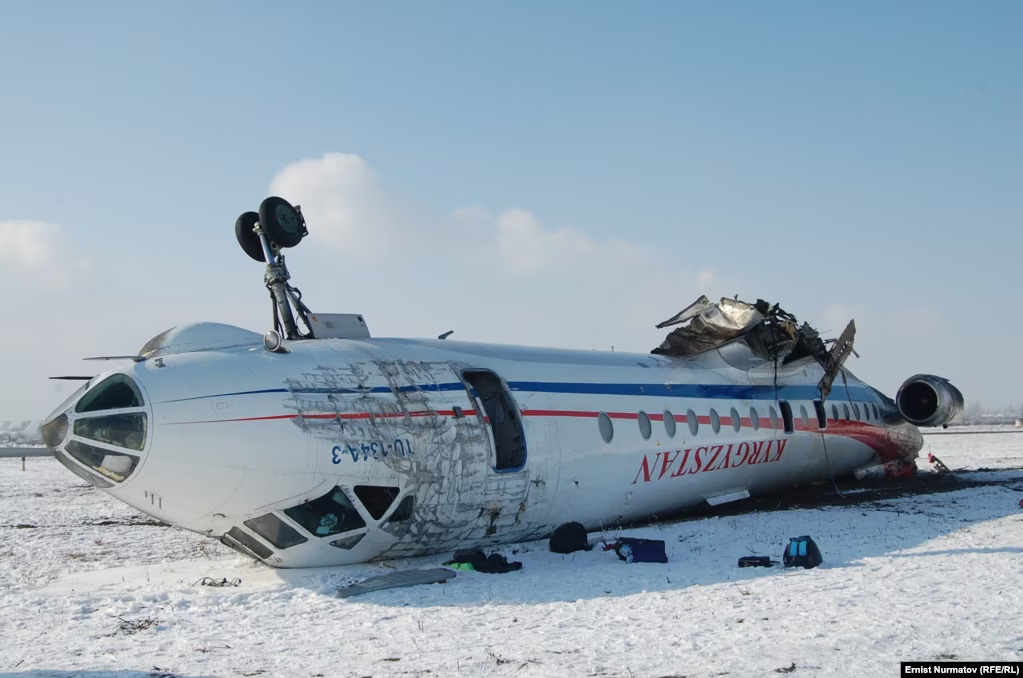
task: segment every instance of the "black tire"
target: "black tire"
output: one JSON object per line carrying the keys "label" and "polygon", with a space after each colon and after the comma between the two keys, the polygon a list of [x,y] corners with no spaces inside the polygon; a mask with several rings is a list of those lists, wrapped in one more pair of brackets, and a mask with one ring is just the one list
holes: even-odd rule
{"label": "black tire", "polygon": [[259,221],[268,239],[282,248],[288,248],[296,246],[307,233],[304,221],[300,213],[287,201],[278,197],[269,197],[261,203],[259,210]]}
{"label": "black tire", "polygon": [[265,255],[259,238],[256,234],[253,229],[255,225],[259,220],[259,214],[255,212],[245,212],[237,218],[235,226],[236,237],[243,251],[251,258],[259,262],[266,262]]}

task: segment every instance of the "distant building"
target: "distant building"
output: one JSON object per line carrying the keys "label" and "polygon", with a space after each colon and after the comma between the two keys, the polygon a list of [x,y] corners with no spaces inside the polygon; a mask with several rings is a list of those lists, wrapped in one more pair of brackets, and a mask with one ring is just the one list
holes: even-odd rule
{"label": "distant building", "polygon": [[42,445],[42,440],[41,435],[39,430],[42,420],[16,420],[14,421],[0,421],[0,445],[16,446],[35,445]]}

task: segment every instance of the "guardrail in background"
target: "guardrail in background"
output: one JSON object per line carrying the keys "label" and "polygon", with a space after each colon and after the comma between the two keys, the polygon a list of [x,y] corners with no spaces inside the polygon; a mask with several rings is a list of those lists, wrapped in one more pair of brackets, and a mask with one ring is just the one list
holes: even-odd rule
{"label": "guardrail in background", "polygon": [[0,447],[0,458],[35,457],[49,456],[50,453],[47,447]]}

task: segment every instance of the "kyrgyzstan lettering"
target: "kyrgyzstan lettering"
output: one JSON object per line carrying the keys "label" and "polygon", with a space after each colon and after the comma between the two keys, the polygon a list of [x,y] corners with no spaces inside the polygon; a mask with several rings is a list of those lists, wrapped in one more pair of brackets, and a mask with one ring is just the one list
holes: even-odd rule
{"label": "kyrgyzstan lettering", "polygon": [[787,438],[752,442],[729,443],[722,445],[711,445],[672,451],[658,451],[652,458],[645,454],[635,478],[631,484],[644,483],[668,477],[673,478],[748,465],[779,462],[788,442]]}

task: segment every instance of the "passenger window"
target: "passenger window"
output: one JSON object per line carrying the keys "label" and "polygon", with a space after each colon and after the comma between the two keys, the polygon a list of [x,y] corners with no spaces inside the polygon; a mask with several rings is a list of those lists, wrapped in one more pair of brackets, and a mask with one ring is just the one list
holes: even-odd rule
{"label": "passenger window", "polygon": [[880,418],[879,412],[877,408],[877,406],[872,404],[873,412],[875,420]]}
{"label": "passenger window", "polygon": [[663,415],[664,419],[664,424],[667,435],[672,438],[675,436],[677,428],[675,419],[673,414],[670,410],[665,410]]}
{"label": "passenger window", "polygon": [[385,513],[399,493],[399,488],[395,487],[367,486],[357,486],[353,489],[357,497],[375,520],[379,520]]}
{"label": "passenger window", "polygon": [[860,420],[861,416],[860,409],[858,404],[854,403],[853,408],[854,415],[856,420]]}
{"label": "passenger window", "polygon": [[117,483],[123,482],[134,470],[139,461],[138,456],[123,454],[86,444],[76,440],[68,441],[65,448],[67,453],[86,466]]}
{"label": "passenger window", "polygon": [[851,420],[850,411],[848,404],[843,404],[843,408],[844,420],[849,421]]}
{"label": "passenger window", "polygon": [[827,421],[826,412],[823,403],[820,401],[814,401],[814,407],[818,422],[819,429],[823,430],[827,428]]}
{"label": "passenger window", "polygon": [[801,423],[804,429],[809,427],[809,422],[808,413],[805,405],[800,405],[800,415]]}
{"label": "passenger window", "polygon": [[692,409],[687,410],[687,411],[687,423],[692,435],[697,435],[699,429],[699,425],[698,418]]}
{"label": "passenger window", "polygon": [[[793,433],[794,429],[791,407],[789,403],[785,401],[782,401],[778,403],[781,410],[784,430],[785,433]],[[805,415],[805,408],[804,413]]]}
{"label": "passenger window", "polygon": [[259,517],[245,521],[244,525],[278,548],[283,549],[306,542],[307,538],[303,536],[290,526],[279,519],[276,515],[270,513]]}
{"label": "passenger window", "polygon": [[602,438],[606,444],[612,441],[614,433],[613,423],[607,413],[601,412],[598,418],[598,428]]}
{"label": "passenger window", "polygon": [[839,421],[839,417],[838,410],[836,405],[832,405],[832,417],[833,421],[837,423]]}
{"label": "passenger window", "polygon": [[751,424],[754,430],[759,430],[760,426],[760,421],[759,416],[755,408],[750,408],[750,414]]}
{"label": "passenger window", "polygon": [[731,423],[732,427],[735,432],[739,432],[741,425],[741,420],[740,416],[738,412],[735,408],[731,408],[730,413],[731,419]]}
{"label": "passenger window", "polygon": [[713,407],[710,411],[710,421],[712,429],[714,433],[719,433],[721,424],[719,415]]}
{"label": "passenger window", "polygon": [[769,412],[768,412],[771,425],[771,428],[776,430],[779,428],[778,423],[778,419],[776,410],[773,406],[769,406]]}
{"label": "passenger window", "polygon": [[74,422],[74,433],[79,436],[104,443],[141,451],[145,442],[146,432],[146,415],[141,413],[102,416],[79,419]]}
{"label": "passenger window", "polygon": [[314,536],[328,536],[359,528],[365,527],[366,523],[340,487],[336,487],[327,494],[319,498],[285,510],[284,513]]}
{"label": "passenger window", "polygon": [[75,411],[79,413],[93,412],[104,410],[140,407],[144,405],[141,394],[134,382],[124,374],[117,374],[109,377],[83,396],[75,406]]}
{"label": "passenger window", "polygon": [[638,415],[638,423],[641,435],[645,441],[650,438],[652,434],[652,426],[648,415],[641,410]]}

